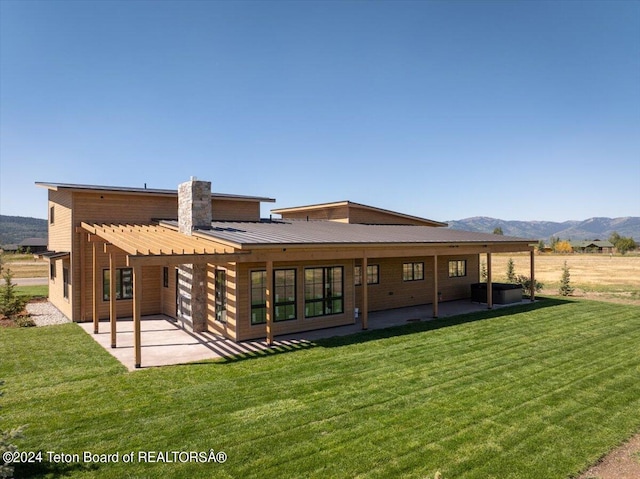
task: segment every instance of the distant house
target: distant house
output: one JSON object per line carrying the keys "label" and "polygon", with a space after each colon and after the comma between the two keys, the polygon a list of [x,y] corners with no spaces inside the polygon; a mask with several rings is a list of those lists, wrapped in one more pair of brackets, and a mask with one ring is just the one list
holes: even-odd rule
{"label": "distant house", "polygon": [[[140,316],[160,313],[180,321],[197,332],[207,331],[236,341],[266,337],[270,345],[274,336],[361,322],[366,330],[369,312],[432,303],[434,317],[438,316],[438,302],[471,298],[471,285],[480,281],[480,254],[487,256],[488,284],[491,280],[491,254],[509,252],[529,252],[533,278],[535,244],[528,239],[448,229],[444,223],[348,201],[276,209],[279,219],[260,219],[260,202],[275,202],[272,198],[211,193],[211,183],[193,179],[172,190],[50,183],[36,183],[48,190],[50,278],[48,299],[75,322],[92,321],[97,334],[100,318],[111,320],[112,346],[116,347],[116,320],[133,316],[135,363],[139,368],[141,359]],[[492,306],[492,295],[487,295],[488,308]]]}
{"label": "distant house", "polygon": [[609,254],[613,252],[614,245],[608,241],[594,240],[592,241],[588,240],[583,241],[574,241],[570,242],[574,252],[583,253],[600,253]]}
{"label": "distant house", "polygon": [[18,244],[18,249],[24,252],[28,251],[31,253],[41,253],[47,251],[47,238],[26,238]]}

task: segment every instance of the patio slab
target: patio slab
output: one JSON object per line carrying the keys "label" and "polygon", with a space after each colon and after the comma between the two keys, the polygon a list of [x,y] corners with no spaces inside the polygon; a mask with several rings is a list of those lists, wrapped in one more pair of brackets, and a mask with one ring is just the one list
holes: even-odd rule
{"label": "patio slab", "polygon": [[[142,368],[181,364],[206,360],[263,354],[271,350],[277,351],[303,349],[312,346],[315,340],[337,336],[344,336],[363,331],[360,317],[351,325],[278,336],[274,340],[273,346],[268,346],[265,340],[258,340],[235,342],[209,332],[195,333],[184,328],[176,321],[164,315],[152,315],[141,318],[141,342]],[[78,323],[81,328],[131,371],[135,370],[133,323],[131,318],[117,320],[117,348],[111,348],[110,326],[108,321],[100,321],[99,334],[93,334],[93,322]],[[409,322],[433,320],[431,304],[369,313],[368,329],[372,330],[407,324]],[[468,300],[439,303],[439,318],[449,317],[488,309],[486,304],[472,303]],[[529,299],[521,302],[505,305],[494,305],[495,309],[530,303]]]}

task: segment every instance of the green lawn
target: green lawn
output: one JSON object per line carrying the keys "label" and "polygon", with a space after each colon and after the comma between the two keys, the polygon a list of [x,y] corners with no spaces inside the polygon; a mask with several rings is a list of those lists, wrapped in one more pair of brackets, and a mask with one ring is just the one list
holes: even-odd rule
{"label": "green lawn", "polygon": [[[595,302],[547,299],[533,305],[433,321],[317,342],[316,347],[251,359],[142,370],[129,373],[75,324],[38,328],[0,330],[0,378],[5,379],[1,430],[26,423],[25,438],[17,441],[21,450],[108,454],[119,452],[120,462],[113,464],[83,463],[59,464],[45,463],[16,468],[16,477],[217,477],[242,478],[259,477],[430,478],[438,469],[446,479],[566,478],[579,472],[640,428],[640,312],[637,307]],[[225,451],[226,463],[140,463],[138,451],[210,451]],[[134,452],[134,464],[122,463],[123,454]]]}

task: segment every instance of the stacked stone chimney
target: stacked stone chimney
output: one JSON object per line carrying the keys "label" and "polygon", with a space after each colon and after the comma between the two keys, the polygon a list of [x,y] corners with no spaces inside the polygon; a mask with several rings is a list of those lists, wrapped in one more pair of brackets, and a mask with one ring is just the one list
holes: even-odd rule
{"label": "stacked stone chimney", "polygon": [[[194,332],[207,331],[207,264],[185,264],[178,267],[178,318],[184,322],[190,322]],[[179,231],[184,234],[192,236],[194,229],[210,229],[212,220],[211,195],[211,182],[203,181],[198,181],[194,176],[188,181],[178,185],[178,217]]]}

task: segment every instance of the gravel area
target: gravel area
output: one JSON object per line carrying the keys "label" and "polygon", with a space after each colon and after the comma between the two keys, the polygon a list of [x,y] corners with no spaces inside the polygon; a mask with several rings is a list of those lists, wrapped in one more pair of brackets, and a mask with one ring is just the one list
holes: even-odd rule
{"label": "gravel area", "polygon": [[54,306],[48,301],[39,301],[37,302],[31,302],[26,305],[26,309],[37,326],[43,326],[61,324],[72,322]]}

